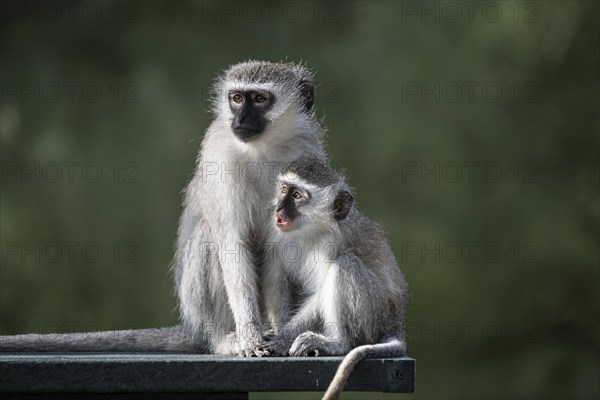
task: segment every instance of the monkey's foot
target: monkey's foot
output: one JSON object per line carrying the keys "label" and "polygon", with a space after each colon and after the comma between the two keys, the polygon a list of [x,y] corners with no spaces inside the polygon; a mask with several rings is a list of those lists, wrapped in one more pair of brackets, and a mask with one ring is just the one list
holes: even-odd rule
{"label": "monkey's foot", "polygon": [[242,340],[238,340],[238,336],[233,332],[226,335],[223,345],[217,350],[217,353],[222,354],[236,354],[242,357],[260,357],[270,355],[259,348],[264,344],[264,341],[261,339],[256,340],[256,342],[251,342]]}
{"label": "monkey's foot", "polygon": [[263,350],[264,342],[259,342],[253,343],[249,342],[245,342],[241,341],[243,342],[238,342],[237,349],[237,353],[242,357],[257,357],[270,356],[269,352],[264,349]]}
{"label": "monkey's foot", "polygon": [[289,351],[290,356],[300,357],[303,356],[319,356],[338,355],[345,354],[339,341],[327,337],[310,331],[301,334],[296,338]]}

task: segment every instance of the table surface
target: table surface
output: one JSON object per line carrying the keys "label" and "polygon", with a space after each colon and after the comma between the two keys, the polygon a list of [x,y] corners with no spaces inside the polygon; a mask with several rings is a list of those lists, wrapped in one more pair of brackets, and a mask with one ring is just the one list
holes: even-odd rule
{"label": "table surface", "polygon": [[[0,393],[160,393],[227,392],[242,393],[264,391],[325,391],[343,357],[277,357],[247,358],[192,354],[147,353],[4,353],[0,355]],[[415,360],[408,357],[363,360],[353,371],[345,390],[353,391],[414,392],[415,379]]]}

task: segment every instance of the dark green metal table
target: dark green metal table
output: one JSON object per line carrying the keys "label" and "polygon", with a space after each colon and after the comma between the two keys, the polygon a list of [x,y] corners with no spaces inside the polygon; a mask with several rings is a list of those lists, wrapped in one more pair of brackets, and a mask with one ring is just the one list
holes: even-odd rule
{"label": "dark green metal table", "polygon": [[[282,357],[252,358],[226,357],[210,355],[158,353],[154,354],[94,353],[0,353],[0,398],[37,399],[193,399],[203,398],[224,399],[247,399],[248,392],[311,391],[325,391],[343,357],[306,357],[302,358]],[[373,359],[362,361],[352,374],[346,387],[348,391],[413,392],[415,385],[415,360],[407,357],[401,358]]]}

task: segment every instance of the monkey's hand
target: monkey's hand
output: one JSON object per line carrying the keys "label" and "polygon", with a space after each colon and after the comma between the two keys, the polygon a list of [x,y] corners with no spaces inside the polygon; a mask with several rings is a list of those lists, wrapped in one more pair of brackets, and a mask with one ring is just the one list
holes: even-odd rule
{"label": "monkey's hand", "polygon": [[264,353],[264,355],[271,356],[287,356],[290,346],[286,341],[276,337],[272,340],[256,347],[258,348],[256,349]]}

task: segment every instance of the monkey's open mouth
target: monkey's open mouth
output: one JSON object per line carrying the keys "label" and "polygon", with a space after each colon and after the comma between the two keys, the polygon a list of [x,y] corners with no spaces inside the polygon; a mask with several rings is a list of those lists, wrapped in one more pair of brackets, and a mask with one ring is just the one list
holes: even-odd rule
{"label": "monkey's open mouth", "polygon": [[290,225],[289,220],[281,216],[277,216],[275,217],[276,223],[276,225],[280,230],[285,231],[289,230],[290,229]]}

